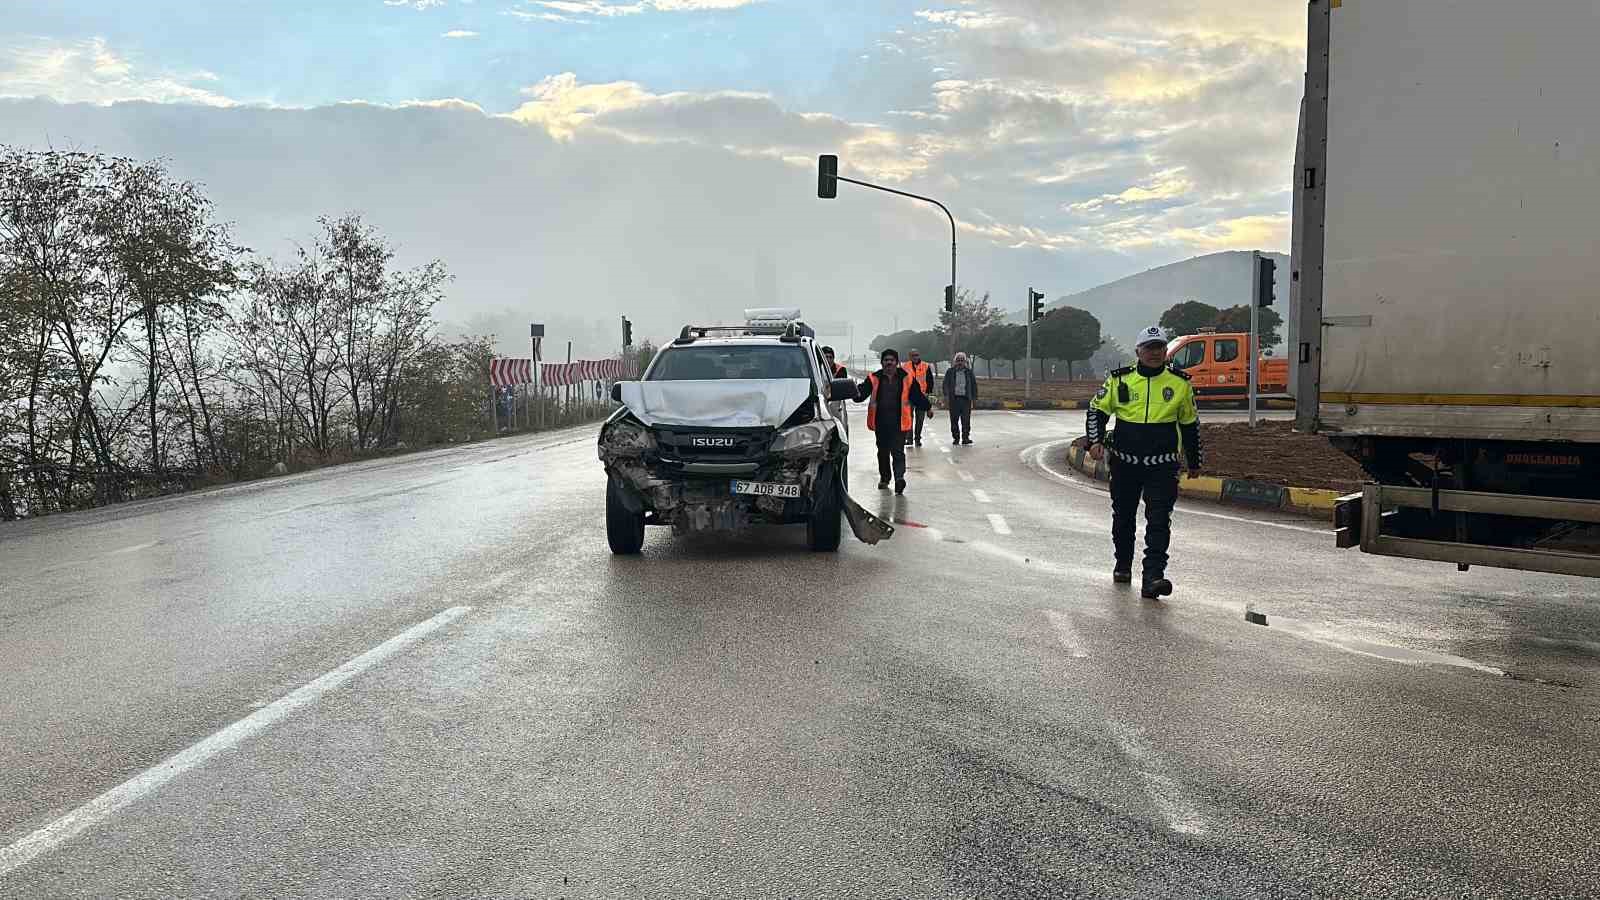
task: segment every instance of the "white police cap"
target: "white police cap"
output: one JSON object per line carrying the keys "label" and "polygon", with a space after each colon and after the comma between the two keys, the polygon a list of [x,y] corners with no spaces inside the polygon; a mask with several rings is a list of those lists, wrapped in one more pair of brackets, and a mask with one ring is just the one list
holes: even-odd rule
{"label": "white police cap", "polygon": [[1134,348],[1150,343],[1157,342],[1164,345],[1168,342],[1164,331],[1158,326],[1150,326],[1140,331],[1133,343]]}

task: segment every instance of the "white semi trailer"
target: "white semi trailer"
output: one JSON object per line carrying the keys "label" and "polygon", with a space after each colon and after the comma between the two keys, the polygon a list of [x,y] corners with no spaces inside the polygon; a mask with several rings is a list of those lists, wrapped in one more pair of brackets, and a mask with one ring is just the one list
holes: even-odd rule
{"label": "white semi trailer", "polygon": [[1337,508],[1338,544],[1374,554],[1600,577],[1600,27],[1600,4],[1583,0],[1514,3],[1487,0],[1310,0],[1306,89],[1297,162],[1292,281],[1298,427],[1323,433],[1362,464],[1373,480]]}

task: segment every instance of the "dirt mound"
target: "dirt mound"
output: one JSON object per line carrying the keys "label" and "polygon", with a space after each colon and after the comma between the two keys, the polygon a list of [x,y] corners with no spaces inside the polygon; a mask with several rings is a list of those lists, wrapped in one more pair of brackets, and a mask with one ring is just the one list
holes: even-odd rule
{"label": "dirt mound", "polygon": [[1297,434],[1288,421],[1262,421],[1252,430],[1247,423],[1201,424],[1205,474],[1219,477],[1248,479],[1288,486],[1326,489],[1348,492],[1356,490],[1367,477],[1358,464],[1331,445],[1325,436]]}

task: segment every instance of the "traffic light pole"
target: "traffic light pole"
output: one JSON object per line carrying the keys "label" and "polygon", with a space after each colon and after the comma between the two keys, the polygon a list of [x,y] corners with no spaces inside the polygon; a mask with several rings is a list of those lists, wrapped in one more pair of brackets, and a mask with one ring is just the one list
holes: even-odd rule
{"label": "traffic light pole", "polygon": [[1026,315],[1026,339],[1025,362],[1026,371],[1025,380],[1024,407],[1031,399],[1032,351],[1032,336],[1034,324],[1033,299],[1034,292],[1030,285],[1027,292]]}
{"label": "traffic light pole", "polygon": [[953,216],[945,205],[931,198],[891,188],[838,175],[833,175],[835,180],[881,191],[933,204],[943,211],[949,220],[952,234],[951,239],[951,270],[950,283],[952,287],[957,284],[956,276],[957,242],[957,226]]}
{"label": "traffic light pole", "polygon": [[1259,251],[1253,251],[1251,267],[1250,334],[1247,362],[1249,425],[1251,429],[1256,427],[1256,419],[1258,384],[1258,371],[1260,366],[1259,329],[1259,310],[1261,298],[1261,256]]}

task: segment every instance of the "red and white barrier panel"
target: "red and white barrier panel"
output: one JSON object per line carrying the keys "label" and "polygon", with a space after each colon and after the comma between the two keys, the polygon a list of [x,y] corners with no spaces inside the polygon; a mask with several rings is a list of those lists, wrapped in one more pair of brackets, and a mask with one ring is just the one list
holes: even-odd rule
{"label": "red and white barrier panel", "polygon": [[516,385],[532,383],[532,360],[527,358],[500,358],[491,360],[490,371],[491,384],[495,387],[508,387]]}
{"label": "red and white barrier panel", "polygon": [[543,363],[541,369],[542,383],[551,386],[562,386],[597,381],[615,381],[634,376],[637,366],[630,361],[615,359],[578,361],[568,363]]}

